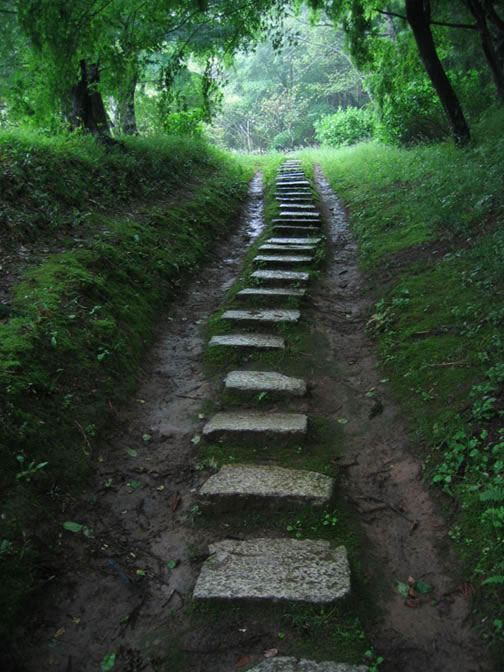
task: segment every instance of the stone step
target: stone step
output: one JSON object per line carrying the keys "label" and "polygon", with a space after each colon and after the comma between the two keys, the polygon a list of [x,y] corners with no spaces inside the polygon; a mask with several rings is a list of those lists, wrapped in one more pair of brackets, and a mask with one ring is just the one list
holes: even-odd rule
{"label": "stone step", "polygon": [[272,237],[268,239],[268,243],[285,246],[291,248],[291,246],[302,245],[316,245],[321,242],[322,238],[318,237],[292,238],[276,237]]}
{"label": "stone step", "polygon": [[279,207],[282,209],[302,210],[310,211],[316,209],[314,204],[295,203],[289,202],[280,202]]}
{"label": "stone step", "polygon": [[250,334],[233,334],[212,336],[208,346],[218,346],[257,349],[285,349],[285,339],[276,335],[260,334]]}
{"label": "stone step", "polygon": [[271,371],[230,371],[225,378],[225,389],[229,390],[247,392],[259,392],[264,391],[282,395],[303,396],[306,394],[306,385],[305,381],[299,378],[290,377],[283,374]]}
{"label": "stone step", "polygon": [[281,220],[292,218],[296,219],[301,218],[308,220],[320,220],[320,213],[317,211],[307,211],[301,210],[287,209],[280,212],[279,217]]}
{"label": "stone step", "polygon": [[311,256],[303,255],[270,255],[263,254],[257,255],[254,259],[254,263],[278,263],[282,265],[295,264],[302,264],[309,263],[313,260]]}
{"label": "stone step", "polygon": [[299,196],[282,196],[284,195],[277,196],[277,200],[282,202],[295,204],[302,203],[313,203],[313,196],[306,194]]}
{"label": "stone step", "polygon": [[276,539],[260,538],[246,541],[228,539],[209,545],[210,556],[204,563],[192,594],[195,599],[219,599],[286,600],[320,604],[331,603],[348,595],[350,591],[350,572],[345,547],[331,548],[329,542],[321,540]]}
{"label": "stone step", "polygon": [[274,233],[296,236],[307,236],[313,234],[320,233],[320,227],[311,226],[293,225],[288,225],[276,224],[272,226]]}
{"label": "stone step", "polygon": [[269,269],[264,269],[262,270],[258,270],[253,272],[250,277],[262,281],[260,282],[292,283],[306,283],[309,279],[309,273],[296,271],[288,271]]}
{"label": "stone step", "polygon": [[232,321],[236,323],[242,323],[255,322],[271,324],[294,323],[298,322],[300,318],[300,310],[266,309],[264,310],[227,310],[222,315],[222,319]]}
{"label": "stone step", "polygon": [[317,662],[306,659],[300,659],[292,657],[277,656],[265,659],[255,667],[249,668],[249,672],[369,672],[369,667],[362,665],[356,665],[329,661]]}
{"label": "stone step", "polygon": [[277,302],[279,299],[292,298],[301,298],[306,294],[306,290],[302,288],[284,288],[280,287],[274,288],[266,288],[258,287],[256,288],[245,288],[236,294],[236,298],[243,300],[252,299],[259,299],[265,301]]}
{"label": "stone step", "polygon": [[[329,505],[334,489],[334,479],[319,473],[308,471],[291,469],[268,465],[249,465],[229,464],[222,466],[218,473],[211,476],[204,484],[200,490],[200,495],[215,502],[225,499],[248,498],[253,499],[258,498],[258,503],[282,505],[287,503],[306,504],[321,506]],[[275,502],[266,502],[266,498]],[[240,505],[235,501],[234,506]]]}
{"label": "stone step", "polygon": [[240,437],[244,440],[249,439],[255,440],[260,439],[263,445],[265,441],[271,439],[277,442],[281,440],[298,440],[303,439],[307,431],[307,415],[295,413],[279,413],[251,411],[235,411],[233,412],[220,412],[213,416],[205,425],[202,431],[204,436],[209,439]]}
{"label": "stone step", "polygon": [[294,251],[295,252],[303,252],[310,253],[314,251],[316,245],[299,245],[293,244],[289,245],[281,244],[275,244],[265,243],[258,248],[259,251],[263,253],[272,252],[280,252],[289,254]]}
{"label": "stone step", "polygon": [[276,184],[277,188],[280,187],[285,187],[290,188],[296,187],[301,187],[310,188],[310,181],[296,178],[290,179],[278,179],[277,177]]}
{"label": "stone step", "polygon": [[310,226],[321,226],[321,221],[317,219],[311,219],[288,217],[279,217],[272,220],[272,225],[285,225]]}

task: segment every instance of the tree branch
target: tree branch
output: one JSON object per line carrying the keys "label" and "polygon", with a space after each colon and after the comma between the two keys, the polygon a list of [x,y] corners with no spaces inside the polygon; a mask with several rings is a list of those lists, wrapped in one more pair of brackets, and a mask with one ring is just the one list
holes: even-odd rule
{"label": "tree branch", "polygon": [[[477,24],[458,24],[454,23],[433,21],[432,20],[428,22],[430,25],[434,25],[446,27],[465,29],[478,30]],[[394,12],[389,11],[380,9],[375,10],[379,13],[387,16],[399,18],[403,20],[407,21],[407,17]]]}

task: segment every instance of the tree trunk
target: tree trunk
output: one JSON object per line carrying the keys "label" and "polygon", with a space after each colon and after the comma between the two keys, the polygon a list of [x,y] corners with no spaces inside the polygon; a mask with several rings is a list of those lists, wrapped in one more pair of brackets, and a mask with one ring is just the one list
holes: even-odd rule
{"label": "tree trunk", "polygon": [[135,92],[137,81],[137,76],[136,73],[121,91],[118,106],[118,114],[122,133],[126,135],[138,135],[135,110]]}
{"label": "tree trunk", "polygon": [[439,97],[450,124],[456,145],[462,145],[470,140],[470,133],[457,97],[438,57],[430,26],[430,0],[405,0],[407,19],[415,38],[423,64]]}
{"label": "tree trunk", "polygon": [[98,64],[93,64],[88,66],[85,60],[81,60],[80,64],[81,72],[81,78],[78,84],[72,88],[72,98],[73,124],[74,128],[81,126],[96,136],[110,135],[108,120],[101,94],[94,86],[99,83],[99,68]]}
{"label": "tree trunk", "polygon": [[[485,0],[466,0],[466,5],[475,18],[478,28],[482,48],[489,66],[496,88],[498,97],[501,103],[504,104],[504,64],[497,51],[490,29],[488,21],[494,19],[494,24],[498,29],[503,27],[499,26],[500,20],[495,11]],[[504,37],[504,34],[500,34],[501,42]]]}

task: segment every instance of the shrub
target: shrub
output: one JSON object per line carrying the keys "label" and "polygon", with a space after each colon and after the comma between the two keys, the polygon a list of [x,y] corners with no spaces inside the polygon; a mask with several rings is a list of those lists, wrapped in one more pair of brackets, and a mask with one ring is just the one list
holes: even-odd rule
{"label": "shrub", "polygon": [[336,147],[352,145],[364,140],[372,139],[374,131],[374,119],[372,113],[366,108],[361,108],[349,107],[345,109],[339,108],[335,114],[323,116],[319,121],[314,124],[317,140],[322,144]]}

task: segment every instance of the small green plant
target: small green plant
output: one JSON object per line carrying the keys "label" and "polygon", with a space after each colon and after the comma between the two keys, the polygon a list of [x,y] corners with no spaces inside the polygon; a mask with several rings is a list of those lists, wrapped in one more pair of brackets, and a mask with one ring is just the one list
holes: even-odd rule
{"label": "small green plant", "polygon": [[368,649],[364,654],[368,668],[369,672],[378,672],[380,665],[384,662],[384,658],[376,655],[376,654],[372,649]]}
{"label": "small green plant", "polygon": [[302,521],[297,519],[294,523],[289,523],[286,527],[287,532],[292,533],[293,533],[295,537],[299,539],[303,537],[302,525],[303,525]]}
{"label": "small green plant", "polygon": [[17,455],[16,458],[20,466],[21,470],[16,474],[16,478],[19,480],[25,479],[28,482],[30,482],[32,478],[36,473],[45,468],[48,463],[47,461],[43,462],[37,463],[33,461],[28,464],[26,464],[25,456],[21,455]]}

